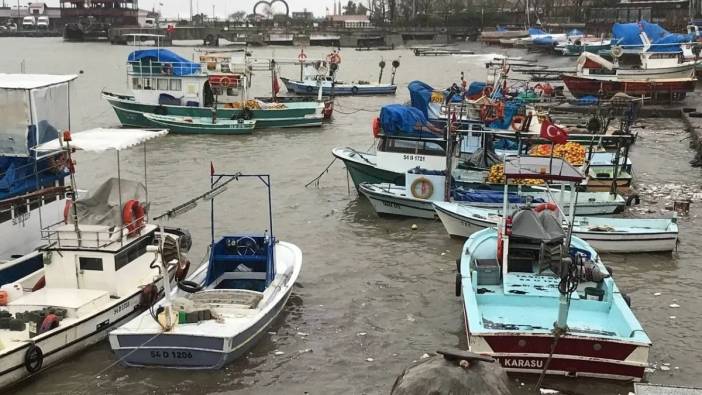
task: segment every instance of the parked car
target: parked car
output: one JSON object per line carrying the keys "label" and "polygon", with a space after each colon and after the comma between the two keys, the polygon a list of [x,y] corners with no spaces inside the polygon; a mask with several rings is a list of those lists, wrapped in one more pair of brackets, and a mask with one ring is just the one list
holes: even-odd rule
{"label": "parked car", "polygon": [[43,29],[48,30],[50,25],[50,20],[48,16],[39,16],[37,19],[36,23],[36,27],[39,29]]}
{"label": "parked car", "polygon": [[34,29],[36,25],[36,20],[34,16],[25,16],[23,19],[22,23],[22,27],[25,31],[26,30]]}

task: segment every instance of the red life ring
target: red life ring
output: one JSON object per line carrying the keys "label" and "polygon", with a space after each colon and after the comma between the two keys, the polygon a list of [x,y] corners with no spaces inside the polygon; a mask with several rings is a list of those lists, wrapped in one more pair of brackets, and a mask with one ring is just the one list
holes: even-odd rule
{"label": "red life ring", "polygon": [[379,137],[379,136],[381,132],[381,126],[380,119],[379,117],[375,117],[372,122],[372,131],[373,135],[375,138]]}
{"label": "red life ring", "polygon": [[230,86],[231,82],[230,78],[225,76],[226,77],[222,77],[219,81],[220,85],[226,88],[227,88]]}
{"label": "red life ring", "polygon": [[521,131],[524,124],[526,118],[524,116],[520,115],[514,115],[512,119],[511,126],[513,130],[517,131]]}
{"label": "red life ring", "polygon": [[128,200],[124,206],[123,211],[123,223],[126,224],[128,231],[128,236],[130,237],[136,235],[144,228],[145,218],[145,210],[144,206],[140,204],[138,200]]}
{"label": "red life ring", "polygon": [[298,56],[298,59],[300,63],[304,63],[307,58],[307,56],[302,49]]}
{"label": "red life ring", "polygon": [[71,208],[72,208],[73,204],[72,200],[68,199],[65,204],[63,212],[64,222],[66,224],[68,224],[68,220]]}
{"label": "red life ring", "polygon": [[546,209],[554,212],[558,211],[558,207],[555,203],[551,202],[547,202],[549,203],[542,203],[537,205],[532,209],[537,213],[542,211]]}
{"label": "red life ring", "polygon": [[482,104],[480,110],[480,118],[484,121],[488,123],[495,121],[498,117],[496,116],[496,112],[491,111],[492,107],[494,107],[494,105],[490,104]]}
{"label": "red life ring", "polygon": [[539,83],[537,83],[534,87],[533,89],[535,94],[540,95],[542,95],[544,92],[543,86]]}
{"label": "red life ring", "polygon": [[337,64],[341,63],[341,58],[339,54],[337,53],[333,53],[329,55],[329,62],[332,64]]}
{"label": "red life ring", "polygon": [[494,90],[494,88],[493,87],[488,85],[489,86],[485,86],[483,90],[483,95],[489,97]]}
{"label": "red life ring", "polygon": [[176,268],[175,276],[175,280],[178,282],[183,281],[186,277],[188,273],[190,266],[190,261],[186,258],[180,258]]}

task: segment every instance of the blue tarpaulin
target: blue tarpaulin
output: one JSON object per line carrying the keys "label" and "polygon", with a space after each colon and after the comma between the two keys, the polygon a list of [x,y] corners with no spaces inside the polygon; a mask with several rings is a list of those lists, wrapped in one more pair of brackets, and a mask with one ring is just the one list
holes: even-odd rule
{"label": "blue tarpaulin", "polygon": [[468,87],[467,92],[467,96],[473,96],[478,94],[482,92],[486,86],[486,82],[479,82],[475,81],[477,82],[471,82]]}
{"label": "blue tarpaulin", "polygon": [[[499,191],[486,189],[482,190],[472,189],[465,189],[458,187],[453,192],[453,196],[455,201],[479,203],[502,203],[503,201],[504,191]],[[523,203],[527,200],[517,193],[508,193],[508,197],[509,203]],[[538,203],[543,202],[542,198],[536,198],[532,201]]]}
{"label": "blue tarpaulin", "polygon": [[550,36],[539,37],[535,38],[532,40],[533,44],[543,46],[553,46],[556,42],[556,41],[553,37],[549,35]]}
{"label": "blue tarpaulin", "polygon": [[147,50],[138,50],[131,53],[128,58],[128,62],[140,62],[143,64],[147,64],[151,62],[169,63],[172,67],[172,74],[178,76],[190,75],[200,71],[200,64],[192,62],[167,49],[149,49]]}
{"label": "blue tarpaulin", "polygon": [[392,104],[381,107],[380,116],[380,122],[384,134],[389,135],[400,135],[408,137],[425,138],[433,138],[442,137],[441,135],[432,133],[427,131],[417,130],[429,123],[427,118],[419,109],[398,104]]}
{"label": "blue tarpaulin", "polygon": [[505,104],[504,115],[502,119],[498,119],[490,123],[489,127],[499,129],[507,129],[511,127],[512,118],[516,115],[519,110],[524,104],[519,100],[513,100]]}
{"label": "blue tarpaulin", "polygon": [[408,89],[410,93],[411,106],[421,111],[425,118],[428,118],[428,113],[427,109],[429,104],[431,101],[431,97],[433,90],[433,88],[427,84],[421,81],[416,80],[408,83]]}
{"label": "blue tarpaulin", "polygon": [[528,29],[528,33],[530,36],[539,35],[543,35],[547,34],[546,32],[539,28],[530,28]]}
{"label": "blue tarpaulin", "polygon": [[577,29],[572,29],[571,31],[567,32],[567,36],[570,37],[582,36],[584,35],[583,32]]}
{"label": "blue tarpaulin", "polygon": [[635,48],[644,45],[639,35],[643,32],[645,33],[652,45],[648,52],[680,52],[681,49],[679,44],[692,41],[692,39],[689,35],[681,34],[672,34],[655,23],[650,23],[644,20],[637,23],[615,23],[612,28],[612,32],[613,42],[626,48]]}

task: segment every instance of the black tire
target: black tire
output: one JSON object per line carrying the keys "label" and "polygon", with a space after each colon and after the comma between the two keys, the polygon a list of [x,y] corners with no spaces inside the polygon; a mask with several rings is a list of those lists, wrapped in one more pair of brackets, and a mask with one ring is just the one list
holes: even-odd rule
{"label": "black tire", "polygon": [[31,374],[37,373],[42,368],[43,362],[43,352],[39,347],[34,344],[30,344],[30,345],[26,352],[25,351],[24,363],[26,370]]}
{"label": "black tire", "polygon": [[461,272],[460,268],[461,262],[461,258],[457,258],[455,262],[456,262],[456,270],[459,275]]}
{"label": "black tire", "polygon": [[351,89],[352,96],[353,95],[357,95],[359,90],[358,87],[354,86]]}
{"label": "black tire", "polygon": [[252,110],[248,108],[244,108],[242,112],[242,116],[244,120],[249,120],[253,119],[253,114]]}
{"label": "black tire", "polygon": [[458,272],[456,275],[455,284],[455,295],[458,297],[462,296],[461,295],[462,281],[461,276]]}
{"label": "black tire", "polygon": [[192,281],[188,280],[184,280],[177,283],[179,289],[180,289],[188,293],[195,293],[201,291],[203,288],[203,286]]}
{"label": "black tire", "polygon": [[314,90],[315,89],[311,86],[307,86],[306,89],[306,90],[308,93],[312,93]]}

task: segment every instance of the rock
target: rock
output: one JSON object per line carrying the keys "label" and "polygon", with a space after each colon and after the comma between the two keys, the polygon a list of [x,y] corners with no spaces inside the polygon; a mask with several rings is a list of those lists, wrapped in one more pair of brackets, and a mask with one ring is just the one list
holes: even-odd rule
{"label": "rock", "polygon": [[462,368],[451,362],[447,361],[438,355],[425,359],[407,368],[396,380],[391,391],[391,395],[455,394],[486,395],[509,395],[508,379],[505,373],[497,363],[491,363],[476,361],[471,361],[467,369]]}

